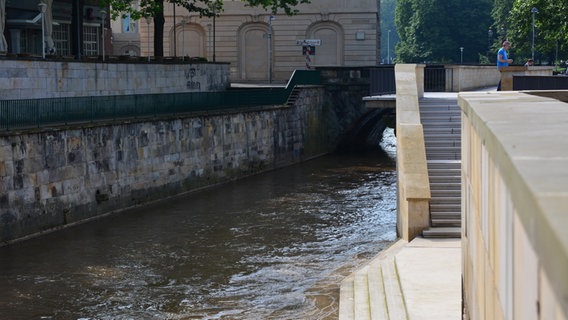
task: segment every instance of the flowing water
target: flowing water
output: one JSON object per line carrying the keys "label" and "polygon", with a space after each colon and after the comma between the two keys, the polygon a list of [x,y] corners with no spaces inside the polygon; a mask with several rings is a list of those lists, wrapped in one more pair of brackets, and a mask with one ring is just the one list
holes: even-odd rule
{"label": "flowing water", "polygon": [[394,160],[388,154],[393,149],[392,134],[386,140],[385,150],[361,155],[332,155],[203,191],[192,193],[148,206],[131,210],[43,236],[0,248],[0,319],[114,319],[338,319],[339,282],[348,274],[372,258],[396,239],[396,176]]}

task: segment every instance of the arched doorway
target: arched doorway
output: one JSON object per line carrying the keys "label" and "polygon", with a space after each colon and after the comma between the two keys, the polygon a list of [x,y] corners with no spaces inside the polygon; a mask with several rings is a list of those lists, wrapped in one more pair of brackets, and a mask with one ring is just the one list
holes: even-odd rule
{"label": "arched doorway", "polygon": [[239,33],[239,64],[239,75],[241,80],[268,80],[269,64],[269,50],[268,27],[266,24],[258,23],[252,23],[244,26]]}
{"label": "arched doorway", "polygon": [[321,40],[321,45],[315,48],[316,54],[310,58],[312,58],[312,65],[316,66],[338,66],[343,64],[343,44],[344,34],[341,26],[331,22],[318,22],[310,27],[308,31],[308,38]]}
{"label": "arched doorway", "polygon": [[[175,49],[176,51],[176,56],[202,57],[206,57],[206,41],[205,30],[200,25],[194,24],[181,24],[176,26],[174,35],[176,43]],[[170,46],[170,52],[174,52],[173,36],[171,37]]]}

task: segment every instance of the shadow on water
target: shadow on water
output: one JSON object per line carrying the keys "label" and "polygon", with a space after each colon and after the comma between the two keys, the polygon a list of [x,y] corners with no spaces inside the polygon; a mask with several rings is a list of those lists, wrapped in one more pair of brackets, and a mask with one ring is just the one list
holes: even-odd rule
{"label": "shadow on water", "polygon": [[339,283],[349,273],[366,262],[396,239],[396,175],[394,162],[383,150],[371,153],[327,156],[298,165],[245,179],[216,188],[186,195],[112,216],[0,249],[0,319],[321,319],[337,319]]}

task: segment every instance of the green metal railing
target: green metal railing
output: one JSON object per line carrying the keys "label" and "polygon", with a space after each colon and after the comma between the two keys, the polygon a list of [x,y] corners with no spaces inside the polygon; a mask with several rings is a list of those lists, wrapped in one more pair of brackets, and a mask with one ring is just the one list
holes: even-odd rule
{"label": "green metal railing", "polygon": [[281,88],[272,87],[268,88],[240,89],[234,89],[218,92],[205,92],[166,94],[127,95],[79,97],[9,100],[0,100],[0,131],[7,131],[20,129],[55,126],[82,123],[91,123],[99,121],[109,121],[123,119],[131,119],[173,115],[184,113],[217,111],[240,108],[256,108],[260,106],[279,105],[285,104],[295,86],[300,85],[315,85],[320,84],[320,73],[316,70],[296,70],[285,87]]}

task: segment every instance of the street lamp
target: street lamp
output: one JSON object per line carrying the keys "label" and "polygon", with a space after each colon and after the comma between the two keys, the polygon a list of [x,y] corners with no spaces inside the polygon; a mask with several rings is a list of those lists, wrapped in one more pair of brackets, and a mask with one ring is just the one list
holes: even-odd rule
{"label": "street lamp", "polygon": [[216,62],[216,50],[215,52],[216,46],[216,9],[216,5],[213,9],[213,14],[214,12],[213,19],[213,62]]}
{"label": "street lamp", "polygon": [[174,28],[173,47],[173,56],[176,57],[177,57],[177,40],[176,27],[177,29],[176,20],[176,4],[174,3],[172,3],[173,9],[173,24]]}
{"label": "street lamp", "polygon": [[146,19],[147,27],[147,61],[150,62],[150,24],[152,20],[153,19],[149,16],[148,16],[144,19]]}
{"label": "street lamp", "polygon": [[105,59],[105,21],[107,16],[107,12],[105,10],[101,10],[100,12],[102,21],[102,60],[104,63]]}
{"label": "street lamp", "polygon": [[[186,18],[183,18],[181,22],[181,28],[180,32],[182,39],[181,38],[182,42],[182,61],[185,61],[185,25],[187,22]],[[177,35],[176,36],[177,38]]]}
{"label": "street lamp", "polygon": [[45,3],[39,3],[38,6],[38,11],[39,9],[41,15],[42,33],[42,58],[45,59],[45,15],[47,8],[47,4]]}
{"label": "street lamp", "polygon": [[531,50],[532,54],[531,56],[534,62],[534,50],[535,32],[535,14],[538,13],[538,9],[535,7],[534,6],[531,10],[532,16],[532,41]]}
{"label": "street lamp", "polygon": [[463,53],[464,47],[460,47],[461,56],[460,57],[460,61],[462,65],[463,63]]}
{"label": "street lamp", "polygon": [[272,37],[273,35],[272,22],[275,18],[275,16],[270,14],[269,19],[268,42],[268,46],[269,72],[269,83],[272,83],[273,68],[272,61],[272,54],[273,56],[272,49]]}
{"label": "street lamp", "polygon": [[389,30],[387,40],[387,64],[390,64],[390,28]]}
{"label": "street lamp", "polygon": [[491,28],[488,31],[488,60],[491,61],[490,56],[491,58],[491,46],[493,34],[493,32]]}

